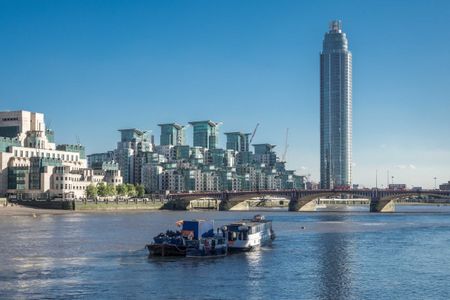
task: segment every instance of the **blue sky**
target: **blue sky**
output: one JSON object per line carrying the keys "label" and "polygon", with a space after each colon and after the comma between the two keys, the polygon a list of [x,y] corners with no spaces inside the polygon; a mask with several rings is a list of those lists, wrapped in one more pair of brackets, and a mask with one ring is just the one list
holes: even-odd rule
{"label": "blue sky", "polygon": [[158,141],[158,123],[175,121],[184,124],[191,120],[209,119],[223,122],[221,132],[239,130],[251,132],[258,121],[260,126],[254,141],[278,144],[277,150],[282,153],[286,128],[289,128],[288,166],[302,174],[311,174],[316,180],[319,176],[319,57],[323,36],[331,19],[341,19],[353,54],[353,124],[354,182],[369,186],[375,185],[375,170],[379,169],[379,182],[386,184],[386,171],[390,170],[395,182],[433,188],[435,175],[439,182],[450,181],[450,29],[450,1],[155,1],[45,0],[39,1],[0,1],[0,110],[31,110],[45,113],[59,143],[75,143],[77,134],[89,153],[113,149],[119,137],[117,129],[131,127],[153,130]]}

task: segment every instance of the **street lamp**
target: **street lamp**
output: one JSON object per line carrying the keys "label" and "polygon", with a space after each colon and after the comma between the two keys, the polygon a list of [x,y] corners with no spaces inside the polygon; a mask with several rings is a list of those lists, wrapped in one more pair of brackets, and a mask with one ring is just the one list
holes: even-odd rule
{"label": "street lamp", "polygon": [[437,184],[436,183],[437,177],[432,178],[434,179],[434,188],[436,191],[437,187]]}

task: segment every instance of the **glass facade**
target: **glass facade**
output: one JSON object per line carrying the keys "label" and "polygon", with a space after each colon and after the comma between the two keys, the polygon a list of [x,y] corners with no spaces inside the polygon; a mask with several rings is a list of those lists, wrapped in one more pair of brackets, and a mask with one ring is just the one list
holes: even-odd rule
{"label": "glass facade", "polygon": [[57,145],[56,149],[62,151],[79,153],[79,157],[82,159],[85,159],[86,157],[85,151],[85,147],[81,145],[75,145],[63,144],[61,145]]}
{"label": "glass facade", "polygon": [[26,179],[29,173],[29,168],[24,166],[20,167],[19,166],[15,167],[9,167],[8,170],[8,189],[24,190],[27,189],[26,183]]}
{"label": "glass facade", "polygon": [[249,151],[249,138],[250,134],[248,133],[234,132],[228,132],[230,133],[225,133],[225,134],[227,138],[226,149],[233,150],[241,152],[245,152]]}
{"label": "glass facade", "polygon": [[201,147],[211,149],[217,148],[218,140],[218,127],[219,123],[217,123],[210,121],[200,121],[196,122],[190,122],[189,124],[193,126],[193,147]]}
{"label": "glass facade", "polygon": [[20,141],[16,138],[14,138],[0,137],[0,152],[7,152],[9,148],[9,147],[13,146],[17,146],[17,147],[21,146],[21,145]]}
{"label": "glass facade", "polygon": [[157,125],[160,126],[161,130],[160,141],[160,145],[183,145],[185,144],[184,137],[184,127],[175,123],[171,123],[167,124],[161,124]]}
{"label": "glass facade", "polygon": [[351,53],[348,49],[348,43],[346,35],[342,30],[342,26],[341,21],[332,21],[329,30],[325,35],[323,43],[323,50],[320,55],[320,108],[321,114],[320,118],[321,166],[321,188],[330,188],[350,186],[352,174],[351,166],[352,162],[352,57]]}
{"label": "glass facade", "polygon": [[0,127],[0,136],[3,137],[16,138],[20,132],[20,127],[18,126],[4,126]]}

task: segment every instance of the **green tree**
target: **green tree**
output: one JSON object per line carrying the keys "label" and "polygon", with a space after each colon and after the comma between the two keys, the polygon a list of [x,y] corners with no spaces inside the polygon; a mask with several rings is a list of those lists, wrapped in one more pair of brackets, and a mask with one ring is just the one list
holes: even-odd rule
{"label": "green tree", "polygon": [[97,196],[98,192],[97,187],[93,184],[89,184],[91,185],[87,186],[86,191],[86,197],[89,198],[95,198]]}
{"label": "green tree", "polygon": [[98,184],[97,187],[98,194],[100,197],[104,197],[108,195],[108,192],[107,187],[105,183],[102,182]]}
{"label": "green tree", "polygon": [[141,198],[144,197],[145,193],[145,189],[143,185],[136,185],[136,192],[137,196]]}
{"label": "green tree", "polygon": [[108,196],[113,196],[117,195],[117,193],[116,186],[112,184],[108,184],[107,187],[107,192]]}
{"label": "green tree", "polygon": [[132,197],[136,196],[136,189],[134,185],[130,184],[126,184],[127,190],[127,192],[128,196]]}
{"label": "green tree", "polygon": [[119,184],[116,188],[117,192],[120,196],[124,196],[127,195],[128,191],[127,186],[126,184]]}

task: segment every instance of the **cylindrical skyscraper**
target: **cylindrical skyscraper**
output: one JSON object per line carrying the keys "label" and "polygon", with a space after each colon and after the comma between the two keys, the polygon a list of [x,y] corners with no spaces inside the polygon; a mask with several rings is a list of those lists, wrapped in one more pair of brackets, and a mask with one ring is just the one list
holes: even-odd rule
{"label": "cylindrical skyscraper", "polygon": [[351,185],[352,179],[352,61],[352,57],[351,53],[348,49],[348,43],[346,34],[342,32],[342,26],[341,21],[331,21],[329,30],[325,35],[323,43],[323,49],[320,55],[320,107],[321,113],[320,117],[321,167],[321,187],[326,189],[340,187],[347,187]]}

